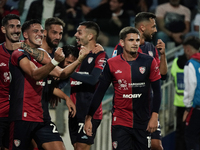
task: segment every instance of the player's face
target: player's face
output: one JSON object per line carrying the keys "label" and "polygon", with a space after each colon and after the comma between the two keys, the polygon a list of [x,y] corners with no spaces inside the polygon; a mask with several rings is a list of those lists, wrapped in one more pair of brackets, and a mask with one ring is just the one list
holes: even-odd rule
{"label": "player's face", "polygon": [[74,62],[77,58],[70,54],[67,58],[65,58],[63,67],[65,67],[69,65]]}
{"label": "player's face", "polygon": [[47,31],[46,40],[46,41],[49,46],[50,47],[54,48],[57,47],[61,39],[62,39],[63,29],[62,25],[59,25],[53,24],[49,27],[51,28]]}
{"label": "player's face", "polygon": [[153,37],[153,36],[157,31],[155,19],[150,19],[150,22],[146,22],[145,25],[145,29],[143,35],[145,39],[145,40],[150,41]]}
{"label": "player's face", "polygon": [[139,49],[140,41],[140,36],[138,34],[134,33],[130,33],[126,36],[125,40],[122,40],[122,43],[121,43],[124,48],[125,51],[130,54],[134,54],[137,53],[138,49]]}
{"label": "player's face", "polygon": [[86,46],[89,42],[88,35],[88,31],[86,27],[86,26],[81,25],[77,28],[77,32],[75,34],[76,39],[78,47],[79,46]]}
{"label": "player's face", "polygon": [[43,31],[44,32],[43,28],[40,24],[34,23],[36,24],[32,24],[29,29],[26,29],[28,30],[24,32],[24,36],[28,41],[29,43],[28,44],[33,47],[40,47],[42,45],[42,41],[44,37]]}
{"label": "player's face", "polygon": [[171,0],[169,1],[171,5],[176,7],[177,6],[179,5],[180,1],[181,0]]}
{"label": "player's face", "polygon": [[110,0],[110,7],[111,11],[115,12],[120,10],[122,6],[122,3],[119,3],[118,0]]}
{"label": "player's face", "polygon": [[71,8],[75,7],[79,0],[67,0],[69,1],[66,0],[67,4],[71,7],[73,7]]}
{"label": "player's face", "polygon": [[11,19],[13,20],[8,20],[8,24],[4,27],[2,28],[4,28],[3,31],[4,29],[3,33],[5,34],[6,38],[6,40],[8,40],[13,43],[15,42],[19,42],[19,40],[21,32],[21,24],[19,20],[17,19]]}

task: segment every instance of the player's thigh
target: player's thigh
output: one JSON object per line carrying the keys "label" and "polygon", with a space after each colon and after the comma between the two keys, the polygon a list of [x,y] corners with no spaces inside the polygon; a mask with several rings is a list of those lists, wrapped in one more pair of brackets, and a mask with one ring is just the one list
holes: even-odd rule
{"label": "player's thigh", "polygon": [[15,121],[10,124],[10,135],[9,146],[9,150],[27,150],[31,142],[33,131],[38,127],[39,123],[35,122],[21,121]]}
{"label": "player's thigh", "polygon": [[46,150],[66,150],[66,149],[63,142],[61,141],[54,141],[52,142],[47,142],[42,144],[42,148]]}
{"label": "player's thigh", "polygon": [[134,136],[134,140],[135,142],[133,144],[133,149],[136,150],[150,150],[151,146],[151,137],[150,133],[145,130],[147,129],[135,129],[134,127],[132,134]]}
{"label": "player's thigh", "polygon": [[113,150],[132,150],[132,143],[134,142],[131,134],[130,133],[128,128],[123,126],[118,125],[114,125],[113,127],[112,125],[112,146]]}
{"label": "player's thigh", "polygon": [[47,122],[46,122],[40,127],[42,128],[37,129],[37,130],[34,134],[34,139],[37,144],[37,145],[40,150],[43,146],[44,144],[47,148],[47,146],[52,147],[50,146],[55,144],[55,146],[62,147],[64,146],[62,139],[63,138],[61,138],[56,126],[53,122],[49,121]]}
{"label": "player's thigh", "polygon": [[100,124],[101,120],[93,119],[92,120],[93,127],[92,129],[93,135],[91,136],[89,136],[85,133],[84,128],[84,119],[85,121],[84,117],[82,120],[75,117],[76,118],[70,118],[69,121],[69,127],[70,137],[72,145],[78,145],[74,143],[84,143],[90,145],[94,143],[94,139],[96,134],[97,129]]}

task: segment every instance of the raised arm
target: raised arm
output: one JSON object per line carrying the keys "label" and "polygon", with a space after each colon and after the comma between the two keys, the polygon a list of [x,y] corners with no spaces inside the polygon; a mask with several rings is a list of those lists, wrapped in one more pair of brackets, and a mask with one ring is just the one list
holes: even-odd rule
{"label": "raised arm", "polygon": [[36,80],[40,80],[46,77],[55,67],[55,66],[65,58],[61,48],[58,50],[59,54],[54,57],[55,58],[50,61],[52,62],[46,63],[48,64],[42,66],[38,68],[35,64],[26,57],[22,58],[19,62],[19,65],[23,71],[34,79]]}
{"label": "raised arm", "polygon": [[23,42],[18,42],[16,43],[12,43],[13,50],[20,48],[24,50],[29,53],[32,57],[42,64],[46,64],[50,62],[51,61],[51,57],[49,55],[45,50],[36,48],[32,48],[28,45]]}

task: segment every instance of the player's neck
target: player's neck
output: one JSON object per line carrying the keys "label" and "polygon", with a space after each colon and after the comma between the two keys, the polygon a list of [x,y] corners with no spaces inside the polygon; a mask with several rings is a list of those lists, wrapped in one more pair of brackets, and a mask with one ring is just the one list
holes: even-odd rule
{"label": "player's neck", "polygon": [[145,42],[145,38],[142,36],[141,35],[140,41],[140,45],[143,45]]}
{"label": "player's neck", "polygon": [[12,43],[15,43],[10,41],[11,40],[6,40],[5,43],[5,48],[9,50],[14,50],[12,46]]}
{"label": "player's neck", "polygon": [[92,50],[93,53],[94,51],[94,49],[96,45],[96,42],[92,41],[90,41],[85,47],[90,50]]}
{"label": "player's neck", "polygon": [[50,47],[44,39],[41,47],[42,48],[47,52],[51,54],[53,52],[53,48]]}
{"label": "player's neck", "polygon": [[136,59],[138,55],[138,52],[134,53],[128,53],[124,51],[123,52],[122,57],[127,61],[132,61]]}

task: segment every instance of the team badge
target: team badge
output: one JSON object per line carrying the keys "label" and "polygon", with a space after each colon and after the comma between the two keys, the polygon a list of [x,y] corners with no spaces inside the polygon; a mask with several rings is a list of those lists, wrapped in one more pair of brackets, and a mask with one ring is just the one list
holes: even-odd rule
{"label": "team badge", "polygon": [[93,57],[89,57],[88,60],[89,65],[93,60]]}
{"label": "team badge", "polygon": [[146,67],[139,67],[139,70],[141,74],[144,74],[146,70]]}
{"label": "team badge", "polygon": [[152,56],[153,58],[153,52],[152,51],[148,51],[149,56]]}
{"label": "team badge", "polygon": [[14,141],[15,146],[18,147],[20,145],[21,141],[16,139]]}
{"label": "team badge", "polygon": [[112,144],[114,149],[118,148],[117,147],[117,143],[118,145],[117,141],[114,141]]}

